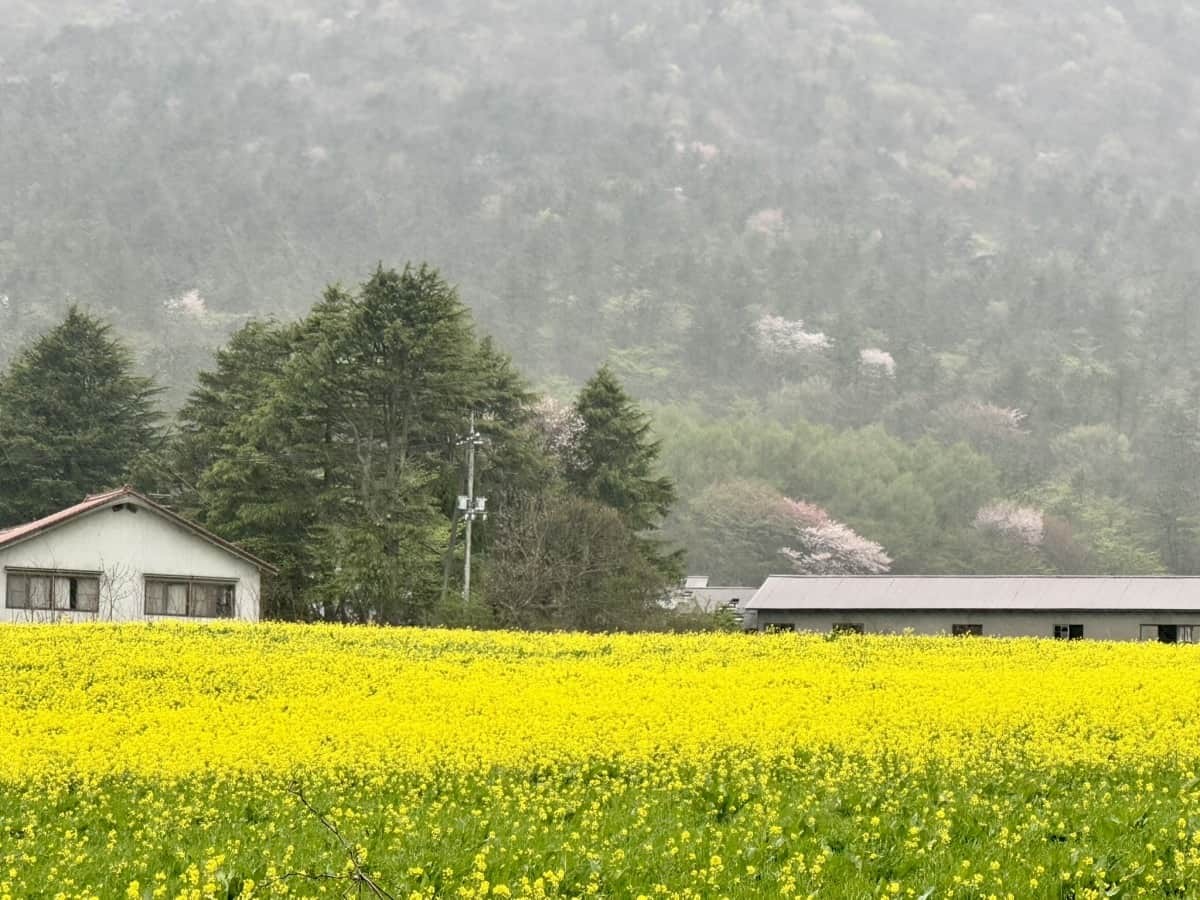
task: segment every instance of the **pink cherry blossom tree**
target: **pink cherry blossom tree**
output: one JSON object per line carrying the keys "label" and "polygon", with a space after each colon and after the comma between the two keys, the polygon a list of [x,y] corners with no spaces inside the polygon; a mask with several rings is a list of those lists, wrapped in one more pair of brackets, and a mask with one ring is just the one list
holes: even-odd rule
{"label": "pink cherry blossom tree", "polygon": [[803,320],[791,320],[778,315],[764,314],[755,322],[755,337],[758,348],[765,356],[778,359],[783,359],[817,351],[829,349],[833,344],[825,333],[805,331]]}
{"label": "pink cherry blossom tree", "polygon": [[784,497],[783,502],[785,511],[794,524],[795,538],[779,551],[790,561],[796,573],[818,575],[875,575],[888,573],[892,561],[881,545],[860,535],[848,526],[835,520],[820,506]]}
{"label": "pink cherry blossom tree", "polygon": [[1038,547],[1043,543],[1045,536],[1045,520],[1042,511],[1033,507],[1018,505],[1009,501],[1000,501],[983,506],[977,513],[974,525],[980,531],[994,533],[1014,542],[1030,547]]}
{"label": "pink cherry blossom tree", "polygon": [[777,574],[781,569],[801,574],[884,574],[892,563],[882,546],[857,534],[852,528],[832,518],[826,510],[815,504],[787,497],[766,482],[738,479],[711,486],[690,503],[684,538],[691,562],[717,578],[738,583],[756,583],[769,574]]}
{"label": "pink cherry blossom tree", "polygon": [[860,363],[862,367],[866,371],[884,375],[890,378],[895,376],[896,363],[892,355],[887,351],[877,348],[865,348],[860,351]]}

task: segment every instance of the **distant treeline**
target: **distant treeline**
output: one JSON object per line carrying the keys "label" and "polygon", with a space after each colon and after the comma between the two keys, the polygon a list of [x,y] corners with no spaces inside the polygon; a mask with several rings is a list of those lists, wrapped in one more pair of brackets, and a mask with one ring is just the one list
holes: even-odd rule
{"label": "distant treeline", "polygon": [[[213,350],[252,315],[300,316],[328,276],[406,249],[442,261],[481,322],[533,378],[583,382],[606,361],[634,396],[702,406],[708,415],[766,397],[788,415],[844,429],[879,423],[906,439],[953,432],[966,400],[1022,412],[1036,471],[1023,488],[1050,476],[1050,444],[1077,427],[1109,427],[1147,455],[1200,385],[1196,260],[1200,254],[1200,199],[1192,188],[1200,163],[1200,17],[1171,0],[1058,0],[1051,17],[1036,0],[860,0],[842,3],[544,0],[519,4],[236,0],[38,4],[1,0],[0,109],[0,361],[59,318],[67,296],[110,317],[176,407]],[[1173,538],[1162,549],[1167,566],[1185,565]]]}
{"label": "distant treeline", "polygon": [[[1051,17],[1036,0],[858,0],[827,4],[539,0],[514,6],[467,0],[454,4],[239,0],[37,4],[0,0],[0,145],[0,366],[18,360],[73,300],[110,321],[174,414],[216,351],[286,331],[253,320],[304,316],[327,278],[403,248],[445,262],[477,319],[532,380],[566,403],[603,365],[633,398],[654,402],[665,473],[677,481],[680,497],[660,537],[694,550],[688,563],[726,581],[825,555],[780,556],[778,548],[842,536],[861,564],[907,571],[1200,572],[1200,312],[1196,299],[1200,201],[1191,186],[1200,167],[1200,17],[1169,0],[1058,1]],[[727,564],[705,550],[708,533],[729,534],[730,496],[771,504],[776,522]],[[480,530],[484,544],[500,534],[495,520]],[[179,506],[207,513],[180,493]]]}
{"label": "distant treeline", "polygon": [[[540,400],[492,340],[478,337],[467,309],[434,269],[410,266],[400,271],[379,269],[354,291],[332,286],[304,318],[290,324],[253,320],[236,332],[171,421],[157,407],[158,386],[135,372],[131,354],[104,322],[77,308],[20,354],[0,381],[0,525],[31,519],[76,502],[87,493],[129,480],[207,527],[276,564],[281,571],[267,589],[265,608],[274,617],[396,624],[455,622],[538,628],[630,629],[663,627],[667,622],[658,602],[680,576],[679,558],[654,536],[674,500],[673,484],[655,471],[659,450],[647,419],[605,367],[589,380],[569,406]],[[458,596],[463,530],[457,498],[464,490],[464,449],[472,414],[479,425],[477,483],[497,515],[475,528],[478,602],[467,608]]]}
{"label": "distant treeline", "polygon": [[[965,399],[949,407],[921,438],[906,438],[880,426],[840,429],[797,418],[780,400],[712,416],[701,406],[657,405],[653,423],[605,365],[568,400],[538,394],[491,338],[480,336],[464,303],[435,270],[422,265],[377,270],[356,289],[330,286],[305,317],[291,323],[254,319],[234,333],[173,417],[159,407],[161,388],[142,374],[110,325],[77,307],[20,353],[0,379],[0,526],[35,518],[128,479],[216,532],[279,565],[266,607],[276,617],[393,623],[463,622],[539,628],[635,629],[667,626],[659,603],[687,569],[717,581],[755,585],[769,573],[1184,573],[1198,570],[1197,415],[1188,405],[1165,406],[1138,445],[1109,425],[1078,425],[1047,441],[1029,430],[1018,411]],[[466,491],[465,446],[472,414],[479,425],[477,484],[493,515],[474,529],[476,603],[459,600],[465,528],[457,498]]]}
{"label": "distant treeline", "polygon": [[[1076,426],[1043,446],[1014,411],[964,400],[940,429],[910,441],[876,426],[842,429],[796,419],[779,406],[708,415],[701,407],[657,406],[652,422],[605,365],[567,403],[537,393],[492,339],[480,336],[456,292],[426,264],[377,270],[355,290],[331,285],[304,318],[288,323],[254,319],[235,332],[174,417],[161,412],[159,387],[141,373],[110,325],[77,308],[25,349],[0,379],[0,527],[44,515],[127,479],[200,523],[279,566],[265,602],[270,616],[343,622],[496,624],[529,628],[634,629],[716,625],[715,620],[667,618],[659,603],[687,569],[726,583],[756,584],[771,572],[943,574],[1021,572],[1053,574],[1145,574],[1193,570],[1196,520],[1188,471],[1198,457],[1186,408],[1153,432],[1152,452],[1138,450],[1111,426]],[[464,456],[472,414],[479,427],[476,485],[493,514],[474,528],[475,603],[460,600],[464,526],[458,497],[466,491]]]}

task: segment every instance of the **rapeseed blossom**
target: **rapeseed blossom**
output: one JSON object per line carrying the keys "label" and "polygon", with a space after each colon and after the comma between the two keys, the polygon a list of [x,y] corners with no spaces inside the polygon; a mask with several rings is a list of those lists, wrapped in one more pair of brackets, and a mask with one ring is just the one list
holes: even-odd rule
{"label": "rapeseed blossom", "polygon": [[1075,897],[1200,895],[1200,648],[1090,642],[794,635],[583,636],[274,625],[166,626],[19,626],[0,630],[0,897],[198,897],[339,896],[370,878],[398,897]]}

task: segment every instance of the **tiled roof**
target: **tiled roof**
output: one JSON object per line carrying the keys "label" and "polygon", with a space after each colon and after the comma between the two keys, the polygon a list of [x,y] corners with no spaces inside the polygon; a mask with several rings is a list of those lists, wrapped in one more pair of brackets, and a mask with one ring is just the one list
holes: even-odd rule
{"label": "tiled roof", "polygon": [[113,491],[89,496],[80,503],[32,522],[0,530],[0,548],[24,538],[39,533],[94,509],[103,508],[109,501],[125,496],[131,492],[131,488],[122,488]]}
{"label": "tiled roof", "polygon": [[274,574],[278,571],[271,565],[150,499],[129,486],[89,496],[79,503],[40,519],[0,531],[0,549],[45,532],[84,515],[122,502],[135,504],[149,509],[179,526],[263,570]]}

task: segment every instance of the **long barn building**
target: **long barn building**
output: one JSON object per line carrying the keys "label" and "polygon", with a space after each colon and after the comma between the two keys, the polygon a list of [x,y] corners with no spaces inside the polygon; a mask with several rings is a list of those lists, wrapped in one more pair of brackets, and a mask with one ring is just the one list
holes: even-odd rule
{"label": "long barn building", "polygon": [[1187,643],[1200,642],[1200,577],[1010,577],[770,576],[746,606],[746,627],[791,631],[1012,636]]}

